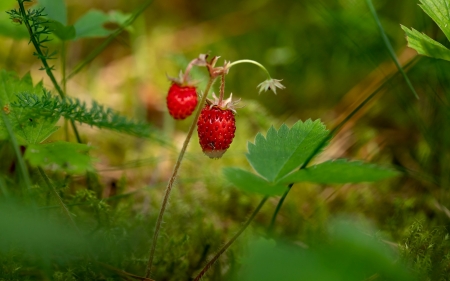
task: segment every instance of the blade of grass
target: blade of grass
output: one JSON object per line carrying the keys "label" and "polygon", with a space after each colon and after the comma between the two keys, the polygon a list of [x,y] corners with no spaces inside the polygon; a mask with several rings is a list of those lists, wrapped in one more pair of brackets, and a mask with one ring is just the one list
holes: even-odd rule
{"label": "blade of grass", "polygon": [[6,198],[10,197],[9,196],[9,193],[7,189],[6,184],[3,177],[0,176],[0,191],[1,191],[3,196]]}
{"label": "blade of grass", "polygon": [[137,18],[140,15],[152,4],[153,0],[147,0],[144,4],[133,13],[127,21],[114,32],[108,36],[106,40],[104,41],[95,49],[81,62],[77,65],[74,69],[65,79],[68,80],[75,76],[78,73],[88,64],[93,60],[101,53],[102,53],[105,48],[126,28],[134,22]]}
{"label": "blade of grass", "polygon": [[408,86],[416,98],[419,99],[419,97],[410,81],[402,67],[399,62],[397,58],[394,50],[388,38],[385,33],[371,0],[366,0],[367,4],[372,15],[379,29],[381,36],[386,47],[392,59],[405,80]]}
{"label": "blade of grass", "polygon": [[71,215],[67,207],[62,200],[56,189],[50,180],[41,167],[38,167],[38,170],[41,176],[48,187],[53,193],[59,204],[61,208],[61,209],[68,219],[75,230],[79,235],[81,237],[83,237],[79,229]]}
{"label": "blade of grass", "polygon": [[[14,151],[16,155],[17,161],[19,168],[20,172],[25,183],[25,185],[28,191],[30,191],[32,187],[30,177],[23,158],[16,138],[14,134],[10,123],[8,117],[7,119],[6,113],[2,110],[0,110],[1,112],[2,118],[10,138]],[[3,107],[2,103],[0,105]]]}

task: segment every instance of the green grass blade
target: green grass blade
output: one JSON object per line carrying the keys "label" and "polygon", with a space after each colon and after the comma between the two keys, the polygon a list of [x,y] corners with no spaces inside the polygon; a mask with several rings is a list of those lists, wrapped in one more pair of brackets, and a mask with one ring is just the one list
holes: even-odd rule
{"label": "green grass blade", "polygon": [[394,50],[389,40],[386,35],[379,19],[376,12],[371,0],[366,0],[366,1],[378,27],[382,38],[385,45],[388,50],[391,57],[398,69],[404,78],[408,86],[416,98],[419,99],[419,97],[411,83],[405,72],[399,62],[397,58]]}

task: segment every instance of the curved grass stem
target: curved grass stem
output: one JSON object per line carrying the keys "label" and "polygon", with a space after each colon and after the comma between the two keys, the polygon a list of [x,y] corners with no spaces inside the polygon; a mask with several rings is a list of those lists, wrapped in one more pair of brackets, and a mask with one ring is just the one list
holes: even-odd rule
{"label": "curved grass stem", "polygon": [[145,277],[148,278],[150,275],[157,243],[161,226],[162,221],[167,205],[174,182],[178,174],[179,169],[185,153],[197,123],[202,107],[205,103],[206,99],[211,87],[215,80],[214,78],[210,78],[207,85],[192,122],[176,163],[172,174],[167,185],[159,213],[155,227],[154,233],[150,250],[148,263],[147,264]]}
{"label": "curved grass stem", "polygon": [[267,200],[269,196],[265,196],[261,201],[257,207],[253,212],[250,217],[234,236],[232,237],[230,241],[227,242],[205,266],[201,271],[195,278],[194,281],[196,281],[200,280],[203,276],[210,268],[219,258],[234,242],[245,230],[250,224],[253,220],[264,204]]}

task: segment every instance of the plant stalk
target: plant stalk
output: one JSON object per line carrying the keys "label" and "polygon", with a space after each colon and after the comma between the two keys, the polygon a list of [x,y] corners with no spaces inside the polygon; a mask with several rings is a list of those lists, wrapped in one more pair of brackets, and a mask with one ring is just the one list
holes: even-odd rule
{"label": "plant stalk", "polygon": [[227,66],[230,68],[235,65],[242,63],[248,63],[256,65],[262,69],[265,72],[269,79],[272,79],[269,72],[268,71],[263,65],[258,62],[252,60],[245,59],[241,60],[240,60],[233,62]]}
{"label": "plant stalk", "polygon": [[195,128],[203,106],[206,102],[206,98],[211,87],[215,80],[215,78],[210,78],[204,92],[198,108],[192,122],[176,163],[171,177],[166,188],[164,196],[157,220],[150,250],[149,258],[146,270],[145,276],[147,279],[150,275],[157,243],[161,226],[162,221],[167,205],[173,185],[178,173],[178,171],[191,138]]}
{"label": "plant stalk", "polygon": [[85,58],[81,63],[76,66],[72,72],[68,75],[66,79],[68,80],[75,76],[78,73],[88,64],[92,61],[116,38],[123,30],[134,22],[140,14],[141,14],[152,4],[153,0],[147,0],[136,12],[131,15],[129,19],[114,32],[104,41]]}
{"label": "plant stalk", "polygon": [[[61,98],[65,98],[65,93],[57,82],[55,77],[39,45],[34,36],[34,34],[29,22],[24,5],[23,6],[23,1],[18,1],[20,13],[21,13],[25,24],[27,28],[30,35],[30,40],[33,44],[38,55],[42,63],[47,74],[55,88]],[[81,139],[74,121],[71,121],[71,124],[78,143],[82,143]]]}
{"label": "plant stalk", "polygon": [[[10,138],[15,153],[17,158],[17,162],[19,167],[20,173],[21,173],[27,189],[29,193],[30,192],[32,188],[32,186],[29,174],[24,161],[22,154],[20,150],[19,145],[15,136],[13,130],[4,110],[0,109],[3,121]],[[1,100],[0,105],[3,109],[3,102]]]}
{"label": "plant stalk", "polygon": [[80,237],[82,237],[81,233],[75,222],[68,209],[62,200],[56,189],[52,183],[51,184],[50,180],[41,167],[38,167],[39,172],[47,185],[51,190],[55,196],[62,210],[69,220],[73,227]]}
{"label": "plant stalk", "polygon": [[234,236],[231,239],[231,240],[226,243],[216,254],[205,266],[199,274],[195,277],[194,281],[196,281],[200,280],[203,276],[218,259],[245,230],[250,224],[253,220],[264,204],[267,200],[269,196],[265,196],[261,201],[257,207],[253,212],[250,217]]}

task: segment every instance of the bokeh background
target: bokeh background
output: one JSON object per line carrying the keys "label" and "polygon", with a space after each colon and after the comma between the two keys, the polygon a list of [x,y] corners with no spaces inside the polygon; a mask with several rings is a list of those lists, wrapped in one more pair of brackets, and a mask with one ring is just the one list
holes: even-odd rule
{"label": "bokeh background", "polygon": [[[383,27],[398,57],[420,98],[416,99],[395,67],[365,0],[271,0],[215,1],[155,0],[128,30],[119,35],[99,56],[67,83],[67,94],[85,101],[96,100],[132,118],[147,121],[157,127],[167,139],[168,145],[81,126],[82,138],[94,146],[99,187],[95,191],[99,199],[125,193],[126,204],[117,199],[109,201],[114,206],[125,204],[132,215],[152,221],[156,215],[164,189],[191,120],[176,122],[170,118],[165,106],[165,97],[170,84],[165,75],[175,76],[194,58],[203,53],[222,57],[218,62],[251,59],[264,64],[274,78],[282,79],[286,89],[274,93],[268,92],[259,94],[256,86],[267,78],[263,72],[252,64],[234,66],[227,77],[226,92],[242,100],[243,109],[238,110],[236,140],[221,160],[211,160],[201,153],[196,136],[191,141],[173,196],[159,252],[172,252],[159,262],[171,264],[155,273],[160,277],[169,272],[189,275],[200,267],[190,259],[200,260],[211,253],[232,235],[259,201],[258,195],[246,194],[231,187],[221,178],[221,169],[226,166],[237,165],[250,168],[245,158],[248,141],[252,141],[258,132],[265,133],[272,125],[277,128],[284,123],[291,125],[298,120],[321,119],[331,130],[372,94],[377,93],[339,132],[317,161],[343,157],[395,167],[404,173],[400,178],[373,184],[331,186],[302,184],[294,187],[280,212],[274,235],[295,241],[304,241],[322,231],[331,217],[343,214],[370,221],[393,249],[417,261],[410,266],[434,272],[434,265],[449,257],[446,227],[449,223],[450,143],[448,62],[422,57],[408,47],[400,24],[417,29],[449,47],[449,41],[414,0],[373,0],[374,4]],[[35,82],[42,79],[47,88],[52,89],[51,83],[40,68],[40,62],[32,55],[33,49],[18,31],[23,26],[9,22],[5,13],[0,18],[0,67],[23,75],[30,71]],[[134,0],[95,1],[68,1],[68,23],[73,23],[88,10],[133,12],[142,2]],[[89,38],[67,44],[67,73],[71,70],[105,39]],[[235,261],[244,239],[216,266],[210,278],[216,281]],[[271,198],[256,220],[253,233],[266,227],[279,198]],[[192,72],[202,90],[207,82],[207,70],[198,68]],[[127,264],[130,270],[143,267],[143,257]],[[14,7],[14,1],[3,0],[0,6],[5,9]],[[48,48],[58,50],[62,47],[56,37]],[[56,74],[61,77],[61,60],[54,60]],[[51,140],[64,138],[64,131],[60,130]],[[440,248],[434,252],[426,250],[428,246],[438,244]],[[192,254],[185,254],[196,247],[202,249]],[[148,240],[149,236],[136,238],[136,242]],[[410,245],[410,252],[398,245]],[[151,234],[151,224],[143,229]],[[140,228],[129,226],[137,233]],[[78,185],[85,180],[80,176]]]}

